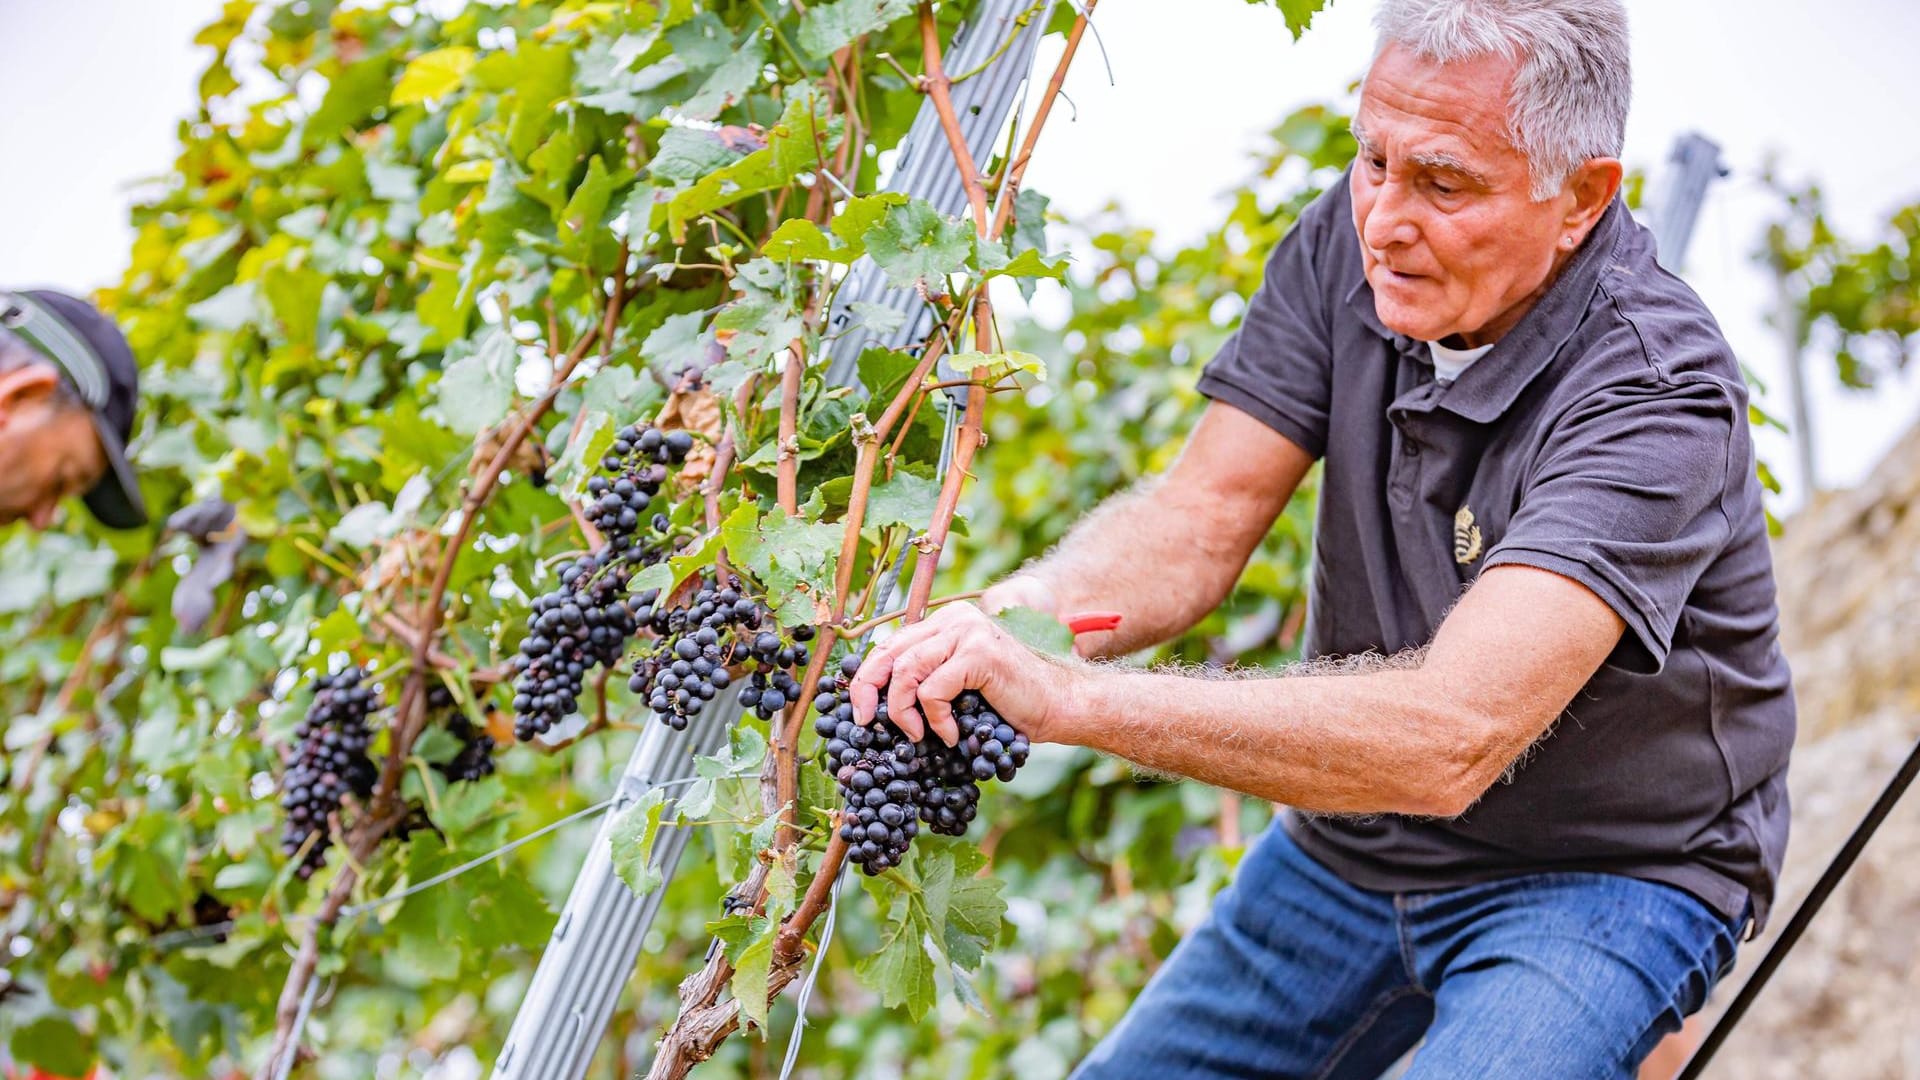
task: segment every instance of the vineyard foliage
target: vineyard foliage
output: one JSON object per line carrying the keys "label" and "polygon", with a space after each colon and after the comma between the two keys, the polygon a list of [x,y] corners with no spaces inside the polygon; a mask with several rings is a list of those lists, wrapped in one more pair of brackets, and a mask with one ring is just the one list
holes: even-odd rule
{"label": "vineyard foliage", "polygon": [[[1004,151],[977,165],[988,207],[1016,209],[1002,227],[880,192],[893,149],[932,88],[918,79],[969,6],[891,0],[286,4],[231,0],[198,40],[214,52],[169,181],[134,212],[137,236],[123,280],[102,295],[145,365],[137,453],[149,505],[182,513],[144,533],[99,532],[73,514],[56,533],[0,535],[0,713],[8,717],[0,829],[0,904],[10,941],[0,1018],[13,1057],[70,1076],[101,1060],[126,1075],[209,1076],[251,1071],[296,1040],[315,1076],[417,1075],[445,1057],[492,1060],[592,830],[585,821],[418,893],[409,888],[603,798],[649,712],[620,671],[589,683],[577,715],[534,743],[515,742],[512,669],[532,602],[600,538],[582,498],[620,426],[651,421],[692,436],[693,449],[655,505],[677,547],[633,582],[672,593],[724,558],[788,634],[817,634],[806,682],[847,650],[834,631],[875,611],[874,569],[901,557],[923,604],[940,552],[914,557],[913,533],[942,534],[967,463],[938,470],[948,419],[927,368],[942,347],[987,431],[938,591],[971,589],[1040,552],[1101,497],[1166,464],[1201,405],[1193,381],[1234,324],[1273,243],[1351,154],[1342,115],[1308,108],[1285,120],[1213,234],[1174,248],[1115,212],[1051,226]],[[1043,747],[1013,783],[991,792],[966,839],[919,837],[903,866],[844,887],[803,1061],[821,1076],[1058,1073],[1092,1044],[1220,883],[1265,811],[1193,786],[1140,782],[1114,761]],[[601,1054],[600,1075],[630,1075],[676,1016],[699,1005],[674,993],[720,936],[720,985],[751,1031],[721,1044],[701,1075],[767,1071],[781,1056],[793,1006],[775,992],[810,953],[837,803],[803,699],[797,707],[743,720],[671,820],[650,799],[616,831],[616,859],[635,888],[654,888],[646,846],[662,827],[695,832]],[[319,680],[354,664],[380,689],[367,752],[379,775],[326,822],[330,846],[309,879],[281,848],[283,780]],[[1233,601],[1167,652],[1199,662],[1271,662],[1291,656],[1304,585],[1307,511],[1279,521]],[[822,310],[859,255],[933,298],[944,321],[932,352],[866,351],[853,389],[826,382]],[[1286,0],[1274,25],[1298,33],[1318,3]],[[498,742],[491,771],[474,765],[480,732]],[[749,909],[723,916],[722,896],[745,888]],[[1061,4],[1051,30],[1070,33],[1077,14]]]}

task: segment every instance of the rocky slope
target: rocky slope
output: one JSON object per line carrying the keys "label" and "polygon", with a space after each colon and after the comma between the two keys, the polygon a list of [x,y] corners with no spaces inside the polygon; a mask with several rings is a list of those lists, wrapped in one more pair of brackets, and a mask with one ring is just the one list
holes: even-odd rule
{"label": "rocky slope", "polygon": [[[1775,550],[1785,648],[1793,665],[1800,713],[1800,742],[1789,778],[1795,817],[1783,890],[1771,931],[1777,932],[1920,736],[1920,433],[1919,428],[1902,441],[1859,489],[1824,495],[1787,523]],[[1762,1080],[1843,1077],[1852,1080],[1920,1080],[1920,785],[1915,785],[1715,1060],[1708,1077]],[[1717,990],[1706,1017],[1710,1024],[1771,941],[1772,934],[1744,949],[1740,966]]]}

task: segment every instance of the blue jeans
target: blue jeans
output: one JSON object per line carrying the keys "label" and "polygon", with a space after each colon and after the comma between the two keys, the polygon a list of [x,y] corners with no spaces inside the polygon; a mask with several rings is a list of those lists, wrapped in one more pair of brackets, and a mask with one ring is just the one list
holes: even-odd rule
{"label": "blue jeans", "polygon": [[1702,1005],[1709,989],[1731,965],[1740,928],[1683,890],[1604,873],[1543,873],[1443,891],[1393,894],[1355,888],[1301,851],[1277,823],[1257,842],[1203,924],[1176,948],[1116,1028],[1074,1072],[1074,1080],[1256,1077],[1373,1080],[1424,1038],[1405,1078],[1628,1079],[1657,1042]]}

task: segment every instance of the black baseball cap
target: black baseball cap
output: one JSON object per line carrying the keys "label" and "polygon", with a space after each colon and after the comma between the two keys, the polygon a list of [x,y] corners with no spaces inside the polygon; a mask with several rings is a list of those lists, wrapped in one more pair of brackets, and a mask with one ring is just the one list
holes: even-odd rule
{"label": "black baseball cap", "polygon": [[133,528],[147,524],[148,517],[133,469],[125,452],[131,435],[138,392],[138,369],[127,342],[117,326],[89,302],[52,290],[0,291],[0,333],[11,333],[55,366],[89,410],[110,468],[82,499],[97,520],[112,528]]}

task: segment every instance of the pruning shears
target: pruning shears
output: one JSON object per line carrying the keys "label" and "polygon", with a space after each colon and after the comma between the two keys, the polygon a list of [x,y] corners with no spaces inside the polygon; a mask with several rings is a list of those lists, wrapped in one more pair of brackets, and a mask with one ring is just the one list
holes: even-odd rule
{"label": "pruning shears", "polygon": [[1071,633],[1076,636],[1089,632],[1108,631],[1116,629],[1122,620],[1122,613],[1110,611],[1085,611],[1068,616],[1064,621]]}

